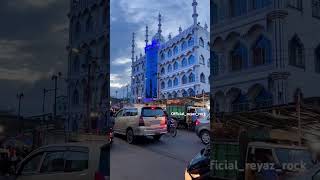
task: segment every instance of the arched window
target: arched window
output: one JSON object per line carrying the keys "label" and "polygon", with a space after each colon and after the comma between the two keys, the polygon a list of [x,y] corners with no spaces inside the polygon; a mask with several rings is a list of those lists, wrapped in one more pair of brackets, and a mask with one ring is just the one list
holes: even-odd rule
{"label": "arched window", "polygon": [[199,42],[199,46],[204,47],[204,41],[202,37],[200,37]]}
{"label": "arched window", "polygon": [[104,22],[102,22],[104,26],[107,22],[108,14],[108,9],[107,8],[109,7],[105,6],[103,10],[103,16],[102,20]]}
{"label": "arched window", "polygon": [[177,98],[177,93],[174,91],[172,94],[173,98]]}
{"label": "arched window", "polygon": [[241,43],[237,43],[233,50],[232,50],[230,54],[231,66],[231,71],[238,71],[242,70],[242,69],[247,67],[248,51],[246,47]]}
{"label": "arched window", "polygon": [[316,48],[315,53],[315,71],[318,73],[320,73],[320,45]]}
{"label": "arched window", "polygon": [[92,32],[93,28],[93,21],[91,16],[89,16],[86,23],[86,32]]}
{"label": "arched window", "polygon": [[247,10],[247,0],[229,0],[230,4],[230,16],[233,17],[239,16],[245,14]]}
{"label": "arched window", "polygon": [[178,86],[179,82],[177,76],[174,80],[174,86]]}
{"label": "arched window", "polygon": [[305,62],[304,47],[298,36],[294,36],[289,42],[289,64],[297,67],[304,68],[305,66]]}
{"label": "arched window", "polygon": [[192,37],[191,36],[188,40],[188,46],[193,46],[194,44],[194,38]]}
{"label": "arched window", "polygon": [[161,82],[161,89],[164,89],[165,87],[165,83],[163,82]]}
{"label": "arched window", "polygon": [[189,88],[188,91],[189,96],[195,96],[195,91],[191,88]]}
{"label": "arched window", "polygon": [[76,56],[73,63],[73,68],[75,73],[78,73],[79,72],[80,64],[79,58],[80,57]]}
{"label": "arched window", "polygon": [[102,48],[102,60],[103,62],[107,61],[108,53],[108,47],[106,43]]}
{"label": "arched window", "polygon": [[174,63],[174,70],[177,70],[178,68],[178,62],[176,60]]}
{"label": "arched window", "polygon": [[164,60],[165,58],[164,53],[161,53],[161,60]]}
{"label": "arched window", "polygon": [[168,83],[167,87],[170,88],[172,87],[172,80],[169,80]]}
{"label": "arched window", "polygon": [[182,84],[187,84],[188,80],[187,82],[187,76],[185,75],[183,75],[182,80]]}
{"label": "arched window", "polygon": [[211,23],[212,24],[216,24],[218,21],[218,7],[216,3],[212,3],[210,6],[212,7],[212,10],[210,12],[211,16],[210,14],[211,19],[210,17]]}
{"label": "arched window", "polygon": [[172,94],[170,92],[168,95],[168,99],[172,99]]}
{"label": "arched window", "polygon": [[253,63],[252,61],[253,66],[263,65],[264,64],[271,63],[272,56],[271,55],[271,41],[267,39],[263,36],[260,36],[254,45],[252,49],[253,55]]}
{"label": "arched window", "polygon": [[214,77],[215,75],[219,75],[219,70],[220,72],[219,65],[219,58],[217,54],[213,51],[212,50],[211,56],[213,64],[212,68],[211,66],[212,70]]}
{"label": "arched window", "polygon": [[188,64],[191,65],[195,63],[195,59],[193,55],[189,56],[188,60]]}
{"label": "arched window", "polygon": [[202,73],[201,72],[200,78],[200,82],[205,83],[206,82],[205,75]]}
{"label": "arched window", "polygon": [[172,72],[172,66],[173,65],[169,64],[167,70],[168,72]]}
{"label": "arched window", "polygon": [[[291,7],[296,8],[294,9],[302,10],[303,7],[302,0],[288,0],[288,6]],[[260,3],[259,5],[261,6],[261,2]],[[257,1],[259,0],[257,0],[255,0]],[[263,1],[261,0],[260,0],[260,1]],[[266,1],[268,0],[264,0]]]}
{"label": "arched window", "polygon": [[312,0],[312,15],[315,17],[320,18],[320,0]]}
{"label": "arched window", "polygon": [[182,96],[185,97],[189,96],[188,95],[187,91],[185,90],[182,91]]}
{"label": "arched window", "polygon": [[[87,66],[88,65],[90,60],[91,60],[92,56],[91,50],[89,49],[86,54],[86,58],[84,64]],[[85,67],[84,66],[84,68],[85,68]]]}
{"label": "arched window", "polygon": [[189,81],[190,83],[195,82],[195,76],[192,72],[189,76]]}
{"label": "arched window", "polygon": [[207,67],[210,68],[210,57],[207,61]]}
{"label": "arched window", "polygon": [[178,54],[178,47],[176,45],[173,50],[173,54],[175,55]]}
{"label": "arched window", "polygon": [[204,55],[200,55],[199,59],[199,63],[203,65],[205,65],[205,60],[203,56]]}
{"label": "arched window", "polygon": [[170,48],[167,54],[167,55],[169,59],[172,55],[172,50]]}
{"label": "arched window", "polygon": [[165,68],[163,66],[161,69],[161,75],[164,75],[165,73]]}
{"label": "arched window", "polygon": [[77,90],[74,90],[72,98],[73,105],[79,105],[79,94]]}
{"label": "arched window", "polygon": [[187,47],[187,43],[188,42],[184,41],[181,46],[181,50],[185,50]]}
{"label": "arched window", "polygon": [[76,24],[75,31],[75,35],[76,39],[78,39],[81,33],[81,26],[80,22],[77,22]]}
{"label": "arched window", "polygon": [[187,60],[185,59],[187,58],[183,58],[181,65],[182,63],[182,67],[186,67],[188,64]]}

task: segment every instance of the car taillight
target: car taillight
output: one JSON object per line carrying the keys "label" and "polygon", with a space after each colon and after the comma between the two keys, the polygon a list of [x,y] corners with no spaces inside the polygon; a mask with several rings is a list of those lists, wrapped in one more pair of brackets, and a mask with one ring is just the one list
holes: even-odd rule
{"label": "car taillight", "polygon": [[195,123],[195,124],[197,127],[200,123],[201,122],[197,119]]}
{"label": "car taillight", "polygon": [[101,174],[103,173],[97,172],[95,174],[95,180],[105,180],[104,176]]}
{"label": "car taillight", "polygon": [[144,121],[142,116],[140,116],[139,121],[139,126],[144,126]]}
{"label": "car taillight", "polygon": [[165,120],[165,124],[167,124],[168,119],[165,115],[164,120]]}

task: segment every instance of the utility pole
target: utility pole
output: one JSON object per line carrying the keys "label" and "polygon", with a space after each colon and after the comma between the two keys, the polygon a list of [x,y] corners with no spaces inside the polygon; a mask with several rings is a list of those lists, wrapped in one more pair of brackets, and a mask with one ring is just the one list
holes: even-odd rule
{"label": "utility pole", "polygon": [[54,79],[54,106],[53,119],[56,120],[56,106],[57,92],[57,82],[58,76],[57,75],[53,75],[52,78],[53,81]]}
{"label": "utility pole", "polygon": [[45,111],[45,98],[47,90],[44,88],[43,91],[43,95],[42,110],[42,124],[44,124],[45,118],[45,113],[44,115]]}
{"label": "utility pole", "polygon": [[[21,107],[21,100],[24,96],[24,94],[23,93],[19,93],[18,95],[17,93],[18,103],[18,115],[17,120],[18,118],[18,123],[20,123],[20,119]],[[23,130],[24,126],[24,122],[22,120],[22,127],[20,127],[20,131]]]}
{"label": "utility pole", "polygon": [[129,98],[128,89],[129,85],[128,84],[126,85],[127,91],[127,103],[130,101],[128,100]]}

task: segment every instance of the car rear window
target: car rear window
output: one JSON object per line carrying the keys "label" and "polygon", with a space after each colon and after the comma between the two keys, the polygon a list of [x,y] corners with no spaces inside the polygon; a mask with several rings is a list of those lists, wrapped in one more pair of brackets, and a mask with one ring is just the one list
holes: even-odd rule
{"label": "car rear window", "polygon": [[158,107],[145,107],[142,109],[142,113],[141,113],[143,117],[148,117],[161,116],[165,116],[164,111],[162,108]]}
{"label": "car rear window", "polygon": [[65,171],[68,172],[82,171],[88,169],[88,158],[89,160],[88,153],[86,152],[66,152],[65,155],[66,159],[65,166]]}

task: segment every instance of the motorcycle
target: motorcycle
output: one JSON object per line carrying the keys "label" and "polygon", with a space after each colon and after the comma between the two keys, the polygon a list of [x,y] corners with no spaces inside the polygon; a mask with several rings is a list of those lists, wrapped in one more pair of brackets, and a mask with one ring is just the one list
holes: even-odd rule
{"label": "motorcycle", "polygon": [[168,116],[167,127],[167,132],[173,137],[175,137],[177,134],[177,129],[176,122],[173,118],[169,117]]}

